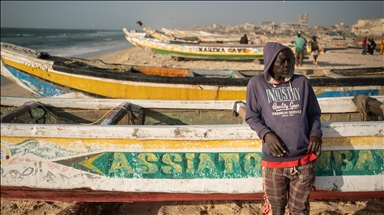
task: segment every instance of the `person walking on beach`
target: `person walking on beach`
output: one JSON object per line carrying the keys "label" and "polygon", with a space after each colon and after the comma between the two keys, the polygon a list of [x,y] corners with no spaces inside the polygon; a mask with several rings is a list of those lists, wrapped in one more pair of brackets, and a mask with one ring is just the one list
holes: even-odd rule
{"label": "person walking on beach", "polygon": [[248,39],[246,34],[245,33],[243,37],[241,37],[240,42],[240,44],[248,44]]}
{"label": "person walking on beach", "polygon": [[384,42],[382,39],[380,42],[380,55],[382,55],[384,51]]}
{"label": "person walking on beach", "polygon": [[318,65],[317,59],[319,54],[319,51],[323,52],[323,49],[321,45],[317,40],[317,36],[313,36],[311,41],[310,42],[312,47],[312,51],[311,55],[313,56],[314,60],[313,64],[316,65]]}
{"label": "person walking on beach", "polygon": [[374,40],[372,37],[370,40],[370,46],[369,44],[370,48],[369,54],[373,55],[374,53],[374,51],[377,45]]}
{"label": "person walking on beach", "polygon": [[304,54],[304,49],[306,41],[301,37],[301,33],[300,30],[297,34],[297,36],[292,42],[292,44],[295,44],[295,50],[296,62],[296,66],[302,66],[303,62]]}
{"label": "person walking on beach", "polygon": [[264,48],[264,73],[251,78],[247,85],[246,96],[246,121],[251,129],[255,131],[262,141],[262,150],[263,154],[261,163],[262,169],[265,206],[263,214],[284,215],[287,203],[291,214],[310,214],[309,200],[311,189],[315,180],[315,162],[321,150],[322,136],[320,117],[321,113],[318,101],[308,78],[302,75],[294,74],[294,55],[290,48],[276,42],[268,42]]}
{"label": "person walking on beach", "polygon": [[370,54],[371,54],[372,43],[371,42],[371,38],[368,38],[367,45],[367,53]]}
{"label": "person walking on beach", "polygon": [[362,43],[362,47],[363,49],[362,53],[364,56],[367,52],[367,36],[365,36]]}

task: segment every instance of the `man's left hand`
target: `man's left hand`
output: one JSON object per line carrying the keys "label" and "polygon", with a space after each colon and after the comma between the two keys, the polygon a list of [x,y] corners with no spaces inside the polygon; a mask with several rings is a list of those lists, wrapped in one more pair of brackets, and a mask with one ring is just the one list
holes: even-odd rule
{"label": "man's left hand", "polygon": [[321,139],[318,139],[320,138],[314,136],[310,136],[309,141],[309,145],[307,149],[307,154],[312,152],[313,153],[317,155],[320,153],[321,149],[321,143],[322,143]]}

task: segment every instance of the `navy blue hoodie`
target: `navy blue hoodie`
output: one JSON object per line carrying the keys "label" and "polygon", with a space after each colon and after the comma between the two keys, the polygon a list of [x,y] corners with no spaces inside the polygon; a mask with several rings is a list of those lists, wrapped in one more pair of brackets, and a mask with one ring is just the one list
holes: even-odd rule
{"label": "navy blue hoodie", "polygon": [[[305,156],[309,141],[309,136],[315,136],[321,139],[322,135],[320,118],[321,112],[316,96],[308,79],[303,75],[294,74],[294,64],[293,62],[288,76],[285,78],[285,82],[280,84],[272,78],[269,72],[270,67],[273,67],[274,61],[281,50],[285,49],[289,49],[293,59],[293,53],[289,48],[278,43],[268,42],[264,48],[264,73],[251,78],[247,86],[246,105],[246,120],[252,130],[256,131],[258,135],[263,141],[263,160],[267,161],[278,162],[297,160]],[[282,157],[273,156],[264,140],[264,136],[269,132],[273,132],[283,141],[286,146],[286,154]]]}

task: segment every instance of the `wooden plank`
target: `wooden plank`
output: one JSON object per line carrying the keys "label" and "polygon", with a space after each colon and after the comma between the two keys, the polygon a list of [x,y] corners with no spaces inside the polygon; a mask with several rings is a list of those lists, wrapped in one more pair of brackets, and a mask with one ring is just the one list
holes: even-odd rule
{"label": "wooden plank", "polygon": [[123,102],[114,110],[107,116],[101,124],[102,125],[114,125],[118,123],[122,118],[123,116],[131,111],[130,108],[130,103],[126,102]]}
{"label": "wooden plank", "polygon": [[[61,108],[70,108],[93,109],[110,109],[124,102],[130,102],[132,111],[137,112],[141,108],[170,108],[189,109],[222,110],[220,109],[228,110],[232,110],[236,100],[223,100],[219,101],[215,100],[198,101],[194,100],[145,100],[123,99],[109,99],[87,98],[37,98],[7,97],[1,97],[1,105],[6,106],[20,106],[27,102],[37,102],[44,103],[45,106],[51,106]],[[321,109],[323,113],[338,113],[357,112],[357,108],[353,101],[353,97],[340,97],[338,98],[318,98]],[[384,102],[384,96],[380,95],[371,97],[381,102]]]}
{"label": "wooden plank", "polygon": [[[183,193],[149,192],[132,192],[110,191],[102,191],[83,188],[66,190],[57,189],[21,187],[11,186],[1,186],[1,197],[7,199],[29,199],[40,200],[63,201],[76,201],[99,202],[128,202],[132,201],[137,202],[152,201],[150,202],[161,201],[192,201],[215,200],[263,200],[263,193],[234,193],[230,194],[216,193]],[[326,199],[349,198],[382,198],[384,194],[384,191],[380,190],[376,191],[354,192],[343,192],[320,190],[312,191],[310,198],[315,199],[328,198]]]}
{"label": "wooden plank", "polygon": [[1,115],[1,123],[4,123],[9,122],[13,119],[27,112],[32,110],[38,106],[40,105],[36,102],[28,102],[14,110],[11,111],[5,114]]}

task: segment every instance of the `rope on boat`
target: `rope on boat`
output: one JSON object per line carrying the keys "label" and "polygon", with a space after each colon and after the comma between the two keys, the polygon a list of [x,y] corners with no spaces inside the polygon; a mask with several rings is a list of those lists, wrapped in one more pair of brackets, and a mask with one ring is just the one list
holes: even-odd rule
{"label": "rope on boat", "polygon": [[[106,117],[108,114],[117,108],[120,108],[125,110],[127,114],[128,113],[130,112],[124,107],[120,106],[115,106],[117,107],[113,107],[104,114],[104,115],[94,122],[90,123],[79,123],[82,125],[92,125],[96,124]],[[49,113],[50,115],[56,119],[56,121],[57,121],[61,120],[59,119],[50,111],[41,103],[39,102],[33,102],[37,104]],[[131,125],[133,124],[132,120],[129,120],[129,121]]]}
{"label": "rope on boat", "polygon": [[[94,122],[92,123],[79,123],[82,125],[93,125],[97,123],[103,119],[111,112],[117,108],[120,108],[125,110],[128,115],[129,111],[124,107],[120,106],[115,106],[117,107],[113,107],[108,111],[100,118]],[[130,122],[132,126],[132,122],[130,120]]]}

